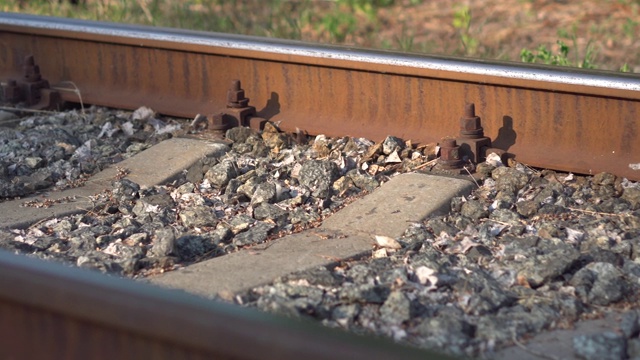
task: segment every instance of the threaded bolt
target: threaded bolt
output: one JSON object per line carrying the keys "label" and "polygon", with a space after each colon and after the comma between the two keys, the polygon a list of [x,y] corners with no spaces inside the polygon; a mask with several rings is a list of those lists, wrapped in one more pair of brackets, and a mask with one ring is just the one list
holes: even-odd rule
{"label": "threaded bolt", "polygon": [[466,103],[465,106],[465,117],[468,118],[472,118],[476,116],[475,113],[475,104],[473,103]]}
{"label": "threaded bolt", "polygon": [[19,102],[21,97],[21,92],[16,80],[12,79],[9,79],[6,84],[7,85],[2,86],[3,94],[4,101],[14,104]]}
{"label": "threaded bolt", "polygon": [[452,138],[443,138],[440,143],[440,157],[438,160],[438,164],[440,164],[442,168],[447,169],[459,169],[462,167],[463,163],[460,158],[459,150],[460,148],[457,144],[456,140]]}
{"label": "threaded bolt", "polygon": [[229,127],[230,127],[230,123],[227,117],[224,113],[218,113],[212,115],[208,125],[209,130],[215,133],[220,134],[224,134]]}
{"label": "threaded bolt", "polygon": [[243,108],[248,106],[249,99],[245,97],[245,91],[241,88],[241,84],[240,80],[234,79],[231,83],[230,87],[227,93],[227,107],[232,108]]}
{"label": "threaded bolt", "polygon": [[468,138],[472,139],[484,137],[483,129],[481,125],[481,121],[480,117],[476,116],[475,111],[475,103],[465,103],[464,116],[460,120],[460,136],[464,138]]}
{"label": "threaded bolt", "polygon": [[41,80],[40,68],[35,63],[34,56],[30,55],[25,58],[25,63],[23,67],[24,73],[24,77],[27,82],[35,82]]}
{"label": "threaded bolt", "polygon": [[446,138],[442,140],[442,144],[441,147],[446,148],[453,148],[457,146],[457,143],[455,139],[451,138]]}

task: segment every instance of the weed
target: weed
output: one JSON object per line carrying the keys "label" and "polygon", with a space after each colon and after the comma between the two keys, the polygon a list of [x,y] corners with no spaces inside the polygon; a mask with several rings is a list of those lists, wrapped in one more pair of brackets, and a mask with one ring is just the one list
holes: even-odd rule
{"label": "weed", "polygon": [[[378,9],[382,7],[393,5],[394,0],[334,0],[320,15],[312,16],[308,16],[306,22],[313,25],[315,29],[326,35],[332,43],[343,43],[356,36],[356,30],[368,29],[372,30],[378,28]],[[373,31],[369,31],[368,37],[372,38],[375,36]],[[359,33],[360,37],[364,34]]]}
{"label": "weed", "polygon": [[453,21],[452,25],[458,32],[460,36],[465,55],[472,56],[476,54],[479,44],[478,40],[471,35],[470,29],[472,17],[471,12],[468,6],[464,5],[459,7],[454,13]]}
{"label": "weed", "polygon": [[[492,47],[482,43],[480,37],[482,26],[489,23],[477,14],[473,18],[470,5],[458,5],[451,9],[448,28],[453,28],[454,34],[448,33],[446,37],[435,37],[425,33],[430,27],[421,23],[430,19],[417,19],[408,15],[416,5],[430,3],[423,0],[186,0],[87,0],[75,7],[67,0],[0,0],[0,11],[18,12],[93,20],[129,23],[282,38],[349,44],[407,51],[416,51],[503,59],[507,60],[517,56],[512,50],[500,44]],[[587,32],[597,42],[603,38],[620,40],[610,44],[637,47],[636,35],[640,28],[640,0],[610,0],[629,6],[630,10],[613,25],[601,22],[592,25],[576,22],[556,32],[557,38],[564,42],[556,44],[521,50],[522,61],[588,68],[595,68],[594,62],[597,47],[590,42],[585,47],[583,43],[577,44],[577,31]],[[631,64],[620,67],[621,72],[631,70],[640,57],[630,53],[624,58]],[[527,5],[527,12],[534,11],[540,1],[528,0],[516,0],[518,4]],[[457,41],[446,41],[451,34]],[[612,35],[608,33],[615,26],[616,33]],[[389,15],[403,15],[395,20]],[[390,30],[387,25],[399,25]],[[611,65],[601,64],[605,68],[611,69]],[[391,36],[387,30],[396,31]],[[422,14],[422,8],[415,13]],[[535,19],[535,14],[528,14]]]}
{"label": "weed", "polygon": [[627,18],[624,24],[623,25],[623,31],[626,36],[630,38],[635,38],[636,34],[636,29],[640,23],[637,21],[630,19],[632,18]]}
{"label": "weed", "polygon": [[413,50],[414,40],[414,36],[412,33],[408,33],[406,26],[406,24],[403,24],[402,27],[401,35],[399,36],[396,35],[395,39],[397,44],[398,44],[398,49],[402,51],[409,52]]}
{"label": "weed", "polygon": [[347,36],[355,30],[357,22],[355,17],[352,13],[337,11],[324,15],[321,20],[321,27],[328,32],[332,42],[336,42],[340,43],[344,42]]}
{"label": "weed", "polygon": [[[574,66],[587,69],[594,69],[597,67],[594,63],[595,51],[593,45],[589,42],[586,49],[584,57],[581,61],[577,61],[572,62],[569,58],[570,47],[561,40],[557,40],[558,49],[558,53],[555,54],[544,45],[541,45],[533,52],[527,49],[523,49],[520,54],[522,62],[531,63],[540,63],[549,65],[568,66]],[[576,45],[575,40],[573,45]]]}

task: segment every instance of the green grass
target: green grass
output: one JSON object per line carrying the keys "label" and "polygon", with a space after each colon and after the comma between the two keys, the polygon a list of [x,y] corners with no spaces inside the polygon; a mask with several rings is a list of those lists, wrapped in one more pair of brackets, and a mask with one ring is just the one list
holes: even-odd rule
{"label": "green grass", "polygon": [[[88,0],[80,6],[73,6],[66,1],[50,0],[0,0],[0,10],[102,21],[107,21],[271,37],[389,49],[410,52],[422,52],[505,59],[504,50],[493,49],[483,44],[481,35],[482,25],[478,26],[469,7],[465,5],[452,3],[450,7],[451,27],[455,32],[449,40],[437,44],[430,40],[419,40],[420,29],[408,25],[403,21],[397,21],[395,33],[386,32],[383,37],[381,30],[384,26],[379,16],[380,11],[400,3],[409,11],[424,0],[217,0],[162,1],[158,0]],[[579,67],[587,69],[596,68],[597,47],[590,42],[583,48],[579,48],[576,39],[577,27],[575,23],[570,29],[558,29],[557,34],[559,40],[555,46],[541,45],[533,50],[523,49],[520,55],[521,60],[527,62]],[[635,35],[640,29],[640,22],[634,16],[619,24],[619,36],[635,40]],[[620,71],[629,71],[632,67],[624,63]],[[600,31],[597,25],[593,25],[592,32]],[[624,3],[640,2],[640,0],[628,0]],[[524,4],[532,0],[519,0]],[[566,43],[572,43],[571,49]]]}
{"label": "green grass", "polygon": [[[536,50],[532,51],[525,49],[521,50],[521,61],[527,63],[540,63],[549,65],[568,66],[589,69],[596,69],[597,67],[594,63],[595,51],[592,44],[590,42],[587,46],[584,53],[584,57],[580,59],[576,56],[572,61],[569,56],[570,47],[561,40],[557,40],[557,45],[558,49],[555,53],[544,45],[540,45]],[[574,37],[574,49],[577,47],[576,42]]]}
{"label": "green grass", "polygon": [[462,6],[457,6],[454,12],[452,26],[458,31],[461,44],[463,48],[463,54],[467,56],[475,56],[478,50],[479,42],[472,34],[470,30],[472,18],[471,12],[468,6],[464,5]]}

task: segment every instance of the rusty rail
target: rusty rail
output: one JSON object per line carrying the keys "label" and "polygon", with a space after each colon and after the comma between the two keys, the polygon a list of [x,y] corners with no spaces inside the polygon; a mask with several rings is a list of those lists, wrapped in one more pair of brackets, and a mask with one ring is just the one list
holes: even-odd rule
{"label": "rusty rail", "polygon": [[158,288],[130,280],[110,277],[88,271],[24,257],[0,251],[0,357],[6,359],[256,359],[452,359],[446,356],[402,346],[380,339],[357,336],[341,331],[334,331],[310,322],[287,319],[200,298],[181,292]]}
{"label": "rusty rail", "polygon": [[[640,78],[632,75],[450,58],[361,50],[288,41],[111,24],[13,14],[0,14],[0,72],[5,100],[22,99],[34,107],[47,106],[59,97],[67,101],[77,101],[77,95],[50,88],[66,80],[77,84],[86,103],[133,109],[145,105],[167,115],[191,117],[198,113],[210,115],[215,130],[239,123],[258,127],[266,119],[278,122],[283,130],[294,131],[297,127],[313,134],[362,136],[378,140],[390,134],[420,142],[433,142],[447,136],[461,136],[442,143],[453,155],[461,143],[472,149],[474,156],[488,146],[514,154],[518,160],[531,165],[585,173],[608,171],[640,181],[640,124]],[[325,329],[310,323],[287,320],[200,299],[190,295],[20,257],[0,251],[0,358],[84,358],[101,359],[179,358],[279,359],[283,358],[338,359],[447,358],[417,350]],[[460,160],[452,155],[444,165],[456,166]]]}
{"label": "rusty rail", "polygon": [[[43,75],[52,84],[71,80],[79,87],[86,102],[100,105],[129,108],[145,105],[165,114],[190,117],[197,113],[215,114],[227,108],[227,91],[232,79],[239,79],[255,111],[253,116],[278,122],[283,130],[290,131],[300,128],[312,134],[363,136],[376,140],[390,134],[418,142],[433,142],[447,136],[458,136],[465,103],[474,103],[483,128],[493,147],[509,152],[519,160],[531,165],[589,174],[606,171],[640,181],[640,125],[637,120],[640,113],[640,78],[634,75],[551,67],[362,50],[289,41],[61,19],[14,14],[0,14],[0,78],[8,80],[21,76],[25,57],[33,54]],[[61,93],[64,100],[77,101],[75,94]]]}

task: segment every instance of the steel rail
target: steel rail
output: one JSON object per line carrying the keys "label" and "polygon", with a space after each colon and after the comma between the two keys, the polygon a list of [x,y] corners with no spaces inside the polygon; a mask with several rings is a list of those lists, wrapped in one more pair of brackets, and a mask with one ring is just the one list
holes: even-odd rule
{"label": "steel rail", "polygon": [[453,359],[447,356],[394,344],[383,339],[359,336],[342,331],[332,330],[311,322],[288,319],[201,298],[182,292],[154,287],[140,282],[107,276],[97,273],[0,251],[0,357],[9,359],[274,359]]}
{"label": "steel rail", "polygon": [[[279,123],[282,130],[291,131],[299,128],[313,134],[364,136],[377,141],[390,134],[417,142],[433,142],[458,133],[465,103],[475,103],[486,136],[491,138],[493,146],[507,151],[529,165],[590,174],[605,171],[640,181],[640,134],[638,120],[640,112],[640,78],[634,75],[572,69],[367,50],[280,40],[12,14],[0,14],[0,77],[4,79],[19,77],[25,56],[34,55],[44,76],[52,83],[71,80],[79,87],[86,102],[100,105],[130,108],[146,105],[164,114],[191,117],[197,113],[210,114],[223,110],[227,103],[226,93],[231,79],[239,79],[259,115]],[[66,93],[65,100],[75,101],[75,95]]]}

